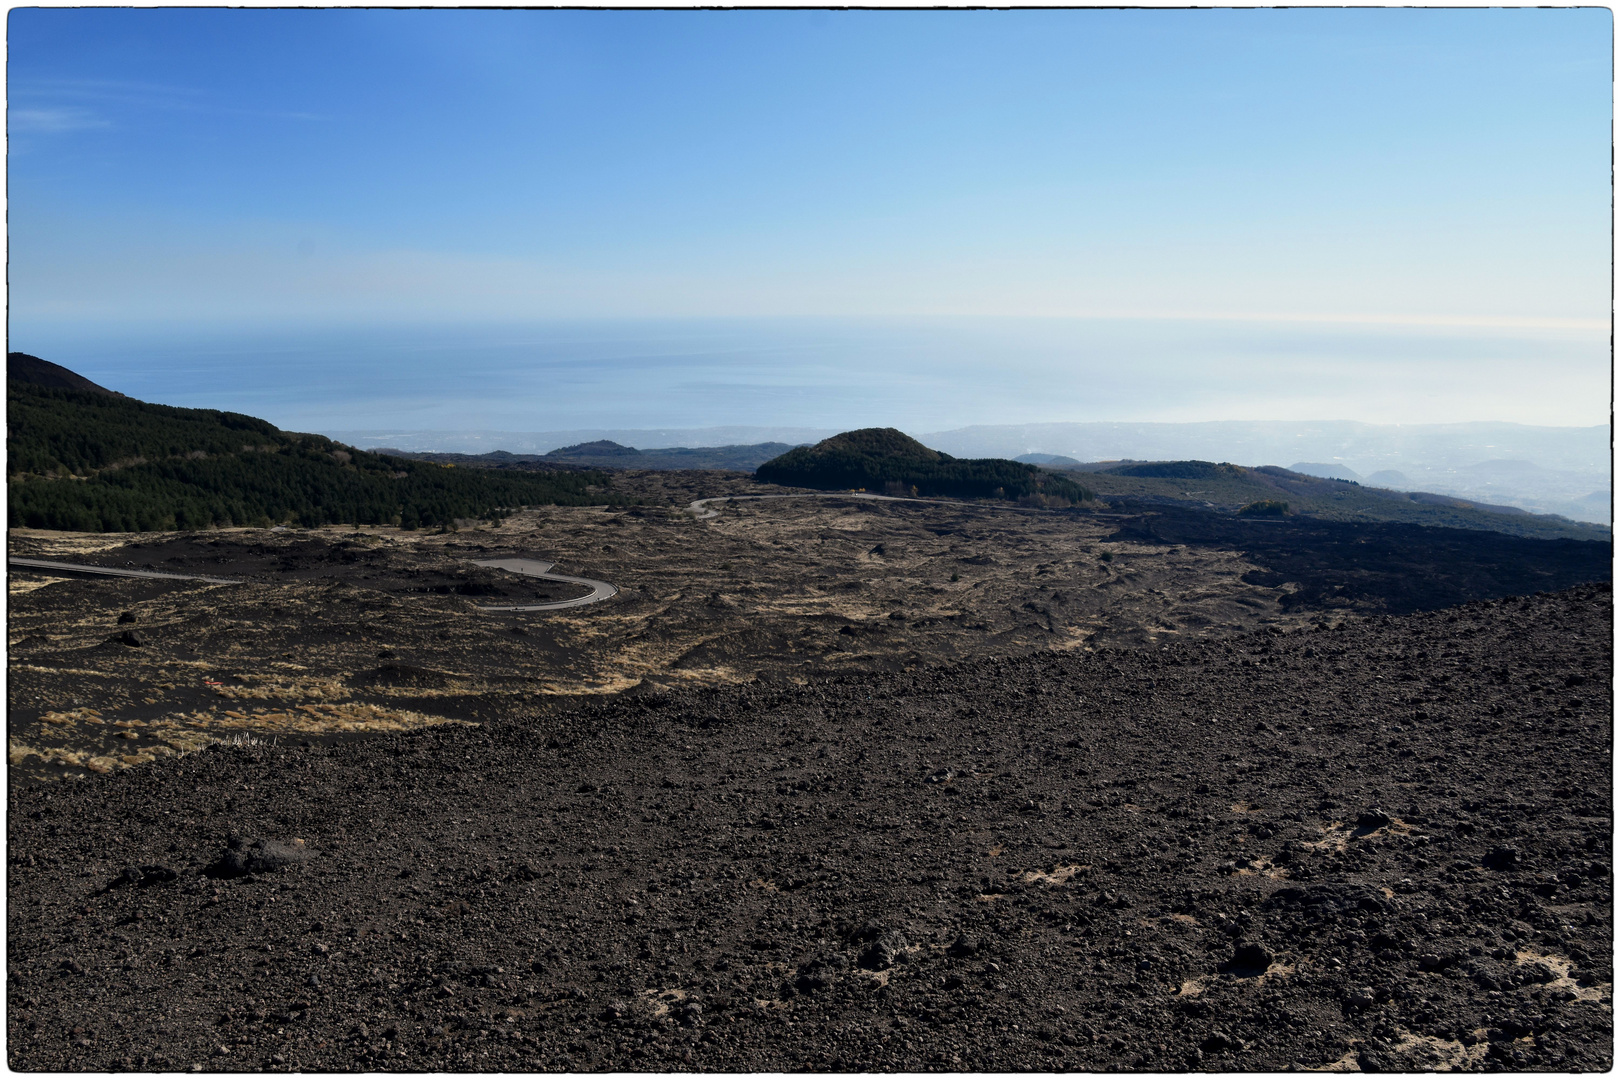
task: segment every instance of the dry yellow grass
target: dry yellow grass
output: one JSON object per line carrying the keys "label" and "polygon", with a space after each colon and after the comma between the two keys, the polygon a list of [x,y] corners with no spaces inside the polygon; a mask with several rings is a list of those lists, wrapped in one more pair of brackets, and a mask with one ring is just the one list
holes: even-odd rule
{"label": "dry yellow grass", "polygon": [[[1187,628],[1234,629],[1292,621],[1276,604],[1283,592],[1242,582],[1251,567],[1233,552],[1109,541],[1110,521],[932,506],[890,510],[789,500],[726,505],[715,519],[696,523],[655,507],[631,512],[561,507],[514,515],[503,526],[443,534],[376,528],[99,536],[13,531],[25,554],[67,559],[125,548],[135,560],[197,559],[197,569],[219,572],[234,560],[257,560],[237,587],[178,584],[162,589],[114,580],[75,590],[34,589],[13,594],[11,630],[20,662],[11,664],[13,732],[23,746],[71,746],[91,757],[114,758],[157,741],[184,753],[224,732],[267,734],[406,730],[493,708],[518,713],[540,698],[613,695],[645,683],[736,684],[768,672],[791,684],[836,673],[1041,649],[1070,650],[1123,641],[1145,644]],[[587,608],[530,615],[486,614],[481,596],[459,594],[452,583],[472,559],[505,552],[554,560],[562,572],[611,580],[623,590],[614,600]],[[276,548],[294,563],[330,553],[321,577],[280,580],[282,563],[266,564],[264,552]],[[146,648],[101,647],[132,611]],[[481,582],[498,589],[516,587],[491,570]],[[98,726],[135,715],[147,725]],[[1110,566],[1096,560],[1102,549],[1116,554]]]}

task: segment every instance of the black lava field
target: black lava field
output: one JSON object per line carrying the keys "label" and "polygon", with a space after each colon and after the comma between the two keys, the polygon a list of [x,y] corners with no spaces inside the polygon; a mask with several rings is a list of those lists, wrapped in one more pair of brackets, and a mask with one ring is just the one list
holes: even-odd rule
{"label": "black lava field", "polygon": [[8,1061],[15,1070],[883,1070],[1608,1070],[1612,1065],[1612,610],[1608,585],[1158,646],[961,660],[945,667],[720,688],[650,689],[582,705],[522,711],[478,727],[449,726],[312,745],[216,747],[76,782],[15,783],[10,787]]}

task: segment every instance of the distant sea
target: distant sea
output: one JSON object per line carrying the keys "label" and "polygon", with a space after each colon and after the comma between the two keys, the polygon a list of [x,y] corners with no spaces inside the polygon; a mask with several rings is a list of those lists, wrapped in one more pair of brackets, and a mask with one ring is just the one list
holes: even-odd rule
{"label": "distant sea", "polygon": [[1392,424],[1504,419],[1528,424],[1587,425],[1607,422],[1609,365],[1607,334],[1587,331],[1184,320],[1075,319],[845,320],[596,320],[493,325],[202,327],[41,323],[13,314],[9,346],[66,365],[103,384],[145,400],[250,413],[289,429],[321,432],[453,430],[523,432],[741,427],[818,431],[887,424],[918,433],[978,425],[1089,421],[1350,420]]}

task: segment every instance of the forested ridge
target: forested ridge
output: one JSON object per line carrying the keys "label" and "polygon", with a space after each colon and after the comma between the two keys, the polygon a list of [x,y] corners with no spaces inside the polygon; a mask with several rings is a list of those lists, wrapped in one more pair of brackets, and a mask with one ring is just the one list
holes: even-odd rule
{"label": "forested ridge", "polygon": [[591,489],[608,485],[607,476],[594,472],[516,472],[458,469],[356,450],[318,435],[283,432],[266,421],[236,413],[164,406],[104,392],[39,385],[8,377],[8,510],[10,526],[82,531],[143,531],[236,526],[354,524],[398,524],[409,529],[449,524],[455,519],[493,518],[508,509],[537,504],[584,505],[609,501]]}
{"label": "forested ridge", "polygon": [[966,498],[1003,498],[1050,505],[1069,505],[1092,497],[1089,491],[1073,480],[1024,463],[1003,459],[960,459],[931,449],[893,428],[870,428],[841,433],[813,446],[795,448],[758,467],[756,480],[825,490],[866,489],[879,492]]}

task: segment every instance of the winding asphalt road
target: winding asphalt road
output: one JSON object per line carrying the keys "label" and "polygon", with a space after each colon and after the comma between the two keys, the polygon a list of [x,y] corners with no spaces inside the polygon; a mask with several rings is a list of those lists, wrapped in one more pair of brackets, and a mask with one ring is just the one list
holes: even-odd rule
{"label": "winding asphalt road", "polygon": [[[477,565],[501,569],[539,579],[590,586],[592,591],[585,596],[563,601],[529,605],[480,607],[476,610],[491,612],[532,612],[575,608],[611,598],[619,591],[614,585],[602,581],[548,573],[553,563],[537,560],[514,558],[469,561]],[[125,569],[19,557],[8,557],[9,565],[25,569],[114,577],[198,581],[215,584],[240,584],[241,580],[140,570]]]}
{"label": "winding asphalt road", "polygon": [[619,591],[614,585],[602,581],[548,573],[553,563],[537,560],[517,558],[501,558],[481,560],[468,560],[477,565],[504,570],[540,579],[591,586],[592,592],[587,595],[569,600],[532,605],[484,606],[476,610],[487,612],[530,612],[556,610],[578,607],[608,599]]}
{"label": "winding asphalt road", "polygon": [[32,569],[48,570],[69,573],[119,577],[200,581],[215,584],[239,584],[241,580],[140,570],[124,569],[19,557],[8,557],[9,565]]}
{"label": "winding asphalt road", "polygon": [[[539,579],[588,586],[592,591],[586,595],[563,601],[524,605],[479,606],[477,611],[521,613],[571,609],[610,599],[620,590],[605,581],[549,573],[554,563],[540,560],[510,557],[469,561],[477,565],[503,570]],[[970,505],[951,500],[900,497],[861,492],[826,492],[816,493],[723,496],[696,500],[686,510],[697,520],[713,519],[720,515],[720,510],[712,505],[735,501],[808,498],[827,498],[953,505]],[[241,580],[107,567],[9,556],[8,563],[18,568],[119,577],[200,581],[213,584],[240,584]]]}

